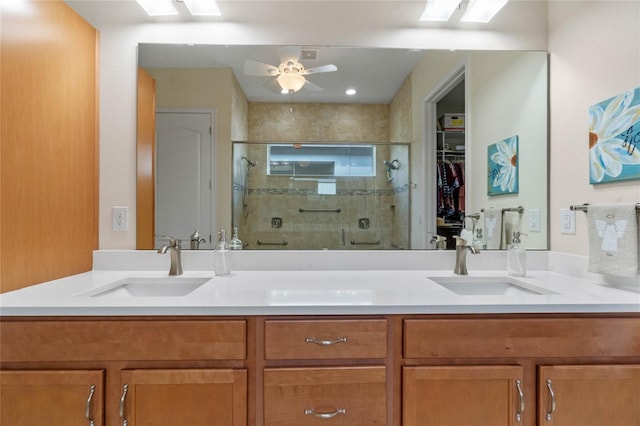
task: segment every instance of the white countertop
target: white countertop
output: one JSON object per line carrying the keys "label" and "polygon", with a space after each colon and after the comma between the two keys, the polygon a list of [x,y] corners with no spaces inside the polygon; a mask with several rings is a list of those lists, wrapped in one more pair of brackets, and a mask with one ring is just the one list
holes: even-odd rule
{"label": "white countertop", "polygon": [[[121,279],[139,277],[167,277],[166,271],[98,270],[45,283],[0,295],[0,316],[126,316],[149,315],[287,315],[374,314],[481,314],[504,313],[640,313],[640,292],[629,289],[618,288],[583,279],[548,271],[527,271],[527,277],[517,279],[553,293],[540,295],[517,291],[499,295],[458,295],[433,281],[427,277],[454,277],[451,271],[417,270],[317,270],[305,271],[241,270],[224,277],[215,277],[211,271],[186,271],[182,278],[206,277],[211,279],[188,295],[179,297],[122,297],[112,296],[92,297],[98,288]],[[470,271],[470,277],[507,277],[504,271]]]}

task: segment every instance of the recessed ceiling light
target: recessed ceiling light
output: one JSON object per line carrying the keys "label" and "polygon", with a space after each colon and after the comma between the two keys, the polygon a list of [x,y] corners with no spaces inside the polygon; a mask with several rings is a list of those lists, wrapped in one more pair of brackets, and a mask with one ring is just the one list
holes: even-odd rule
{"label": "recessed ceiling light", "polygon": [[346,93],[346,95],[352,96],[356,94],[357,92],[356,90],[351,88],[352,89],[347,89],[345,93]]}
{"label": "recessed ceiling light", "polygon": [[462,0],[427,0],[427,2],[423,13],[420,18],[421,21],[447,21],[459,5]]}
{"label": "recessed ceiling light", "polygon": [[136,0],[138,4],[142,7],[149,16],[177,15],[178,12],[171,0]]}
{"label": "recessed ceiling light", "polygon": [[191,15],[198,16],[220,16],[221,14],[220,10],[215,0],[183,0],[185,4]]}
{"label": "recessed ceiling light", "polygon": [[475,22],[488,23],[506,4],[509,0],[471,0],[464,15],[462,16],[461,21],[466,22]]}

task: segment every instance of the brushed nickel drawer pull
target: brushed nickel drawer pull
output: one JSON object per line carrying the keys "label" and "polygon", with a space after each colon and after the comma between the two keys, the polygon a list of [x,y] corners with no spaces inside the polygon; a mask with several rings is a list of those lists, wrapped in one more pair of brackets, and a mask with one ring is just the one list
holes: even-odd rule
{"label": "brushed nickel drawer pull", "polygon": [[96,387],[93,383],[90,387],[90,392],[85,405],[85,417],[89,422],[89,426],[95,426],[95,421],[91,411],[93,397],[95,393]]}
{"label": "brushed nickel drawer pull", "polygon": [[518,392],[519,400],[520,402],[518,411],[516,413],[516,421],[520,423],[522,419],[522,415],[525,409],[525,405],[524,394],[521,386],[521,382],[520,380],[516,380],[515,385],[516,383],[516,388]]}
{"label": "brushed nickel drawer pull", "polygon": [[317,412],[313,409],[305,409],[304,414],[307,415],[312,415],[318,418],[325,419],[330,419],[340,414],[346,414],[346,409],[344,408],[339,408],[332,412],[324,413],[319,413]]}
{"label": "brushed nickel drawer pull", "polygon": [[347,341],[347,337],[345,336],[343,337],[338,337],[337,339],[331,340],[323,340],[317,339],[314,337],[306,337],[305,340],[306,343],[312,343],[324,346],[329,346],[340,343],[346,343]]}
{"label": "brushed nickel drawer pull", "polygon": [[546,420],[548,421],[552,421],[552,416],[554,412],[556,409],[556,399],[555,394],[552,388],[552,383],[550,379],[546,379],[546,384],[550,400],[550,407],[548,411],[546,413]]}
{"label": "brushed nickel drawer pull", "polygon": [[119,411],[120,417],[122,420],[122,426],[128,426],[128,420],[126,419],[125,412],[125,402],[128,390],[128,384],[124,384],[123,387],[123,392],[120,400]]}

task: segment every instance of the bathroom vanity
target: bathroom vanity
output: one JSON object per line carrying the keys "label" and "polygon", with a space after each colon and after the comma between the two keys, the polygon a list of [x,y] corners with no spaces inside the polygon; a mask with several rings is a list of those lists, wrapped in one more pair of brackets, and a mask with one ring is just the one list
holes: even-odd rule
{"label": "bathroom vanity", "polygon": [[29,414],[28,424],[101,425],[319,425],[562,425],[636,425],[640,416],[640,305],[638,294],[546,271],[532,271],[528,277],[515,281],[496,271],[472,272],[468,281],[460,281],[448,271],[238,271],[227,277],[212,277],[196,286],[197,278],[207,278],[205,271],[190,271],[180,278],[191,284],[187,294],[178,296],[156,295],[181,283],[168,285],[164,290],[143,289],[153,279],[159,287],[171,281],[160,271],[96,271],[2,295],[1,337],[2,424],[18,425],[17,419]]}

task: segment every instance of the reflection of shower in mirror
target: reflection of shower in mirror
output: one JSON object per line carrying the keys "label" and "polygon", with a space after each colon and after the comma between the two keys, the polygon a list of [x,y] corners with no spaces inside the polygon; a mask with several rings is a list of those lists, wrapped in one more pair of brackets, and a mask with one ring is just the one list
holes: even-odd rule
{"label": "reflection of shower in mirror", "polygon": [[249,160],[246,156],[242,156],[241,159],[246,161],[248,165],[246,169],[244,178],[243,187],[243,197],[242,201],[243,217],[246,219],[248,215],[248,177],[250,172],[252,168],[256,167],[257,163],[256,161]]}
{"label": "reflection of shower in mirror", "polygon": [[254,161],[249,160],[246,156],[242,156],[241,159],[245,160],[248,164],[249,165],[249,169],[254,167],[258,164]]}

